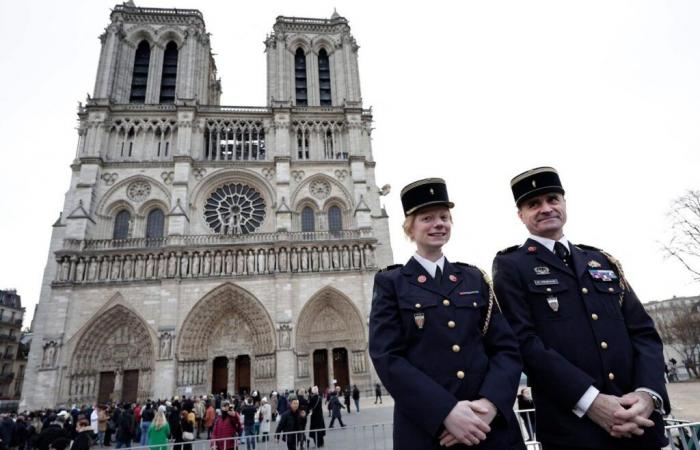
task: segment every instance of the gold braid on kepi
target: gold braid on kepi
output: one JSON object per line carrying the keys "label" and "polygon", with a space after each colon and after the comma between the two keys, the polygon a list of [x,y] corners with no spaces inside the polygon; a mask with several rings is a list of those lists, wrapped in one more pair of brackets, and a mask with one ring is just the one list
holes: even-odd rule
{"label": "gold braid on kepi", "polygon": [[622,305],[624,298],[625,291],[628,289],[628,284],[625,277],[621,262],[616,258],[607,252],[595,247],[587,245],[579,244],[578,246],[582,248],[596,251],[602,254],[616,270],[618,275],[619,280],[619,284],[621,291],[619,297],[619,304]]}

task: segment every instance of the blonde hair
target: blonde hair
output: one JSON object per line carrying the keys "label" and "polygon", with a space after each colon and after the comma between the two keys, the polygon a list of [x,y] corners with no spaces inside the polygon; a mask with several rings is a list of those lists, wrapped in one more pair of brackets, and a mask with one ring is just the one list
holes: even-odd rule
{"label": "blonde hair", "polygon": [[155,417],[153,421],[153,426],[154,426],[156,430],[158,430],[167,423],[164,412],[159,409],[156,413]]}
{"label": "blonde hair", "polygon": [[[403,228],[404,234],[409,241],[414,242],[414,238],[411,234],[412,229],[416,219],[417,215],[423,211],[424,211],[430,207],[424,209],[422,208],[405,217],[403,224]],[[453,223],[453,221],[450,209],[448,207],[448,211],[450,223]]]}

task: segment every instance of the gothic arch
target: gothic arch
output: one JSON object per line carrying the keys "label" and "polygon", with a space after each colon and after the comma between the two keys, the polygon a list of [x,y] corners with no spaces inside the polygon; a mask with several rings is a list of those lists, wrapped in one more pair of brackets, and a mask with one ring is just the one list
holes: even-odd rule
{"label": "gothic arch", "polygon": [[302,48],[306,56],[310,53],[311,49],[311,42],[309,38],[305,35],[301,34],[293,34],[287,41],[287,50],[293,54],[297,51],[297,48]]}
{"label": "gothic arch", "polygon": [[312,296],[306,303],[300,312],[297,321],[295,345],[297,354],[309,354],[317,347],[324,348],[329,347],[344,347],[349,351],[357,351],[364,350],[366,346],[365,328],[362,316],[357,308],[345,294],[333,287],[327,286]]}
{"label": "gothic arch", "polygon": [[[109,216],[110,212],[114,212],[112,207],[118,200],[130,204],[125,198],[125,196],[115,201],[113,198],[117,191],[135,181],[145,181],[159,191],[161,199],[165,199],[164,202],[169,202],[170,194],[163,184],[153,178],[142,175],[134,175],[118,182],[103,194],[97,205],[96,209],[98,216]],[[150,198],[159,198],[152,193]],[[135,212],[132,205],[132,213]]]}
{"label": "gothic arch", "polygon": [[[300,210],[298,207],[299,202],[308,197],[303,190],[308,188],[311,183],[318,180],[326,181],[330,184],[331,188],[330,192],[328,193],[329,197],[343,196],[346,209],[349,209],[353,203],[351,194],[342,184],[330,176],[323,174],[317,174],[306,179],[292,192],[290,204],[292,210]],[[318,208],[316,209],[320,209],[321,204],[317,202]]]}
{"label": "gothic arch", "polygon": [[146,40],[152,48],[157,39],[155,37],[159,32],[153,27],[149,25],[137,25],[137,26],[130,28],[126,33],[125,41],[135,48],[142,40]]}
{"label": "gothic arch", "polygon": [[184,44],[184,38],[182,34],[179,30],[172,28],[159,30],[159,36],[156,42],[159,46],[163,48],[171,41],[175,42],[179,51]]}
{"label": "gothic arch", "polygon": [[320,51],[323,47],[325,49],[329,57],[332,55],[335,50],[336,46],[330,39],[325,36],[317,36],[311,44],[311,49],[316,56]]}
{"label": "gothic arch", "polygon": [[[267,311],[257,298],[247,291],[231,283],[227,283],[211,291],[195,304],[181,325],[178,339],[177,356],[179,362],[194,361],[205,359],[211,359],[217,355],[210,354],[218,350],[213,348],[212,342],[218,338],[217,333],[225,333],[230,332],[235,338],[243,331],[248,334],[241,339],[250,347],[241,350],[251,351],[252,356],[260,356],[273,354],[275,350],[275,332],[273,323]],[[227,328],[232,325],[236,328]]]}

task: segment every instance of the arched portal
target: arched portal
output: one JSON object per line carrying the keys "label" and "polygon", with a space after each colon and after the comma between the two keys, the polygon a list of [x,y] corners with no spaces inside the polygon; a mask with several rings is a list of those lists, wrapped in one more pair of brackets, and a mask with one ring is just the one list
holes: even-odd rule
{"label": "arched portal", "polygon": [[237,286],[227,283],[215,289],[206,295],[193,307],[183,323],[179,337],[177,352],[178,364],[177,383],[178,389],[184,391],[190,387],[195,394],[203,394],[215,389],[232,393],[245,390],[249,392],[251,388],[264,391],[274,389],[276,384],[275,349],[275,333],[272,321],[264,307],[252,294]]}
{"label": "arched portal", "polygon": [[151,381],[154,362],[154,350],[153,339],[145,322],[134,312],[125,306],[117,304],[106,311],[98,313],[86,326],[81,334],[74,350],[69,373],[69,403],[90,404],[96,401],[103,402],[108,400],[139,401],[151,397]]}
{"label": "arched portal", "polygon": [[368,385],[370,381],[366,360],[366,337],[362,317],[353,303],[346,295],[334,288],[326,287],[314,295],[306,304],[299,315],[296,334],[297,368],[298,384],[313,384],[323,388],[331,385],[334,379],[343,388],[349,384]]}

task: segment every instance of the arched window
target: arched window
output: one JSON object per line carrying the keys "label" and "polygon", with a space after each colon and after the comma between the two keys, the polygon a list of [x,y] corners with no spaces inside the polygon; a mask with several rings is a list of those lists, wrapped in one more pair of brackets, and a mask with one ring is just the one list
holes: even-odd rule
{"label": "arched window", "polygon": [[296,102],[296,106],[308,106],[307,89],[306,61],[306,57],[303,48],[298,48],[295,54],[295,80]]}
{"label": "arched window", "polygon": [[337,206],[331,206],[328,211],[328,227],[329,231],[333,233],[339,233],[342,229],[342,216],[340,208]]}
{"label": "arched window", "polygon": [[147,219],[146,238],[149,239],[158,239],[163,237],[164,231],[164,212],[160,209],[154,209],[148,213]]}
{"label": "arched window", "polygon": [[126,210],[122,210],[115,216],[113,235],[113,239],[117,240],[128,239],[130,218],[130,213]]}
{"label": "arched window", "polygon": [[320,49],[318,56],[320,101],[320,106],[332,106],[331,93],[331,82],[329,58],[325,49]]}
{"label": "arched window", "polygon": [[163,68],[161,81],[160,94],[160,103],[173,103],[175,98],[178,57],[178,51],[176,43],[171,40],[167,45],[164,52]]}
{"label": "arched window", "polygon": [[147,84],[149,63],[150,61],[150,46],[148,42],[143,39],[138,45],[136,50],[132,78],[130,101],[132,103],[145,103],[146,88]]}
{"label": "arched window", "polygon": [[311,232],[315,231],[315,216],[314,212],[312,208],[307,206],[308,207],[303,208],[301,216],[301,226],[303,232]]}

